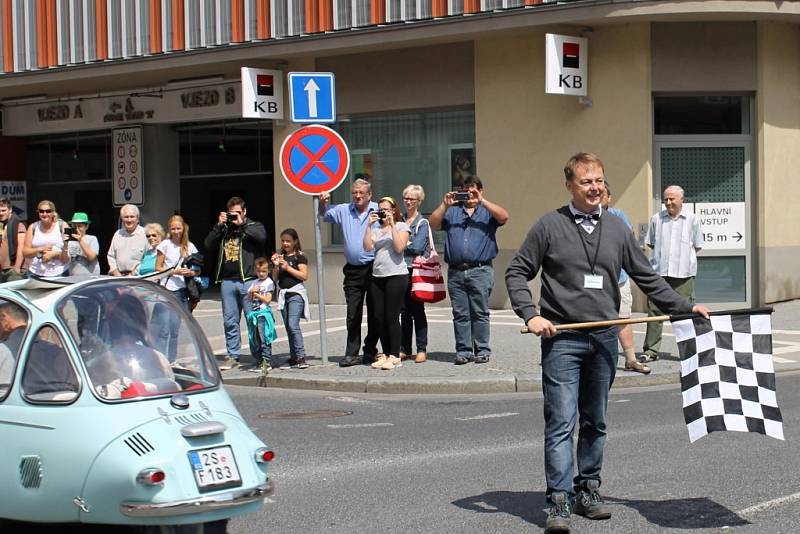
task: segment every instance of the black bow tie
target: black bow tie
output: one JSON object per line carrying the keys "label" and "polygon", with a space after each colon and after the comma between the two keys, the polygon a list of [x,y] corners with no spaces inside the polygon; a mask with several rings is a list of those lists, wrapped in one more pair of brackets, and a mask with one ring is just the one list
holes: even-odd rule
{"label": "black bow tie", "polygon": [[580,224],[586,221],[598,221],[600,217],[599,213],[586,214],[580,213],[576,213],[578,214],[574,214],[574,219],[576,224]]}

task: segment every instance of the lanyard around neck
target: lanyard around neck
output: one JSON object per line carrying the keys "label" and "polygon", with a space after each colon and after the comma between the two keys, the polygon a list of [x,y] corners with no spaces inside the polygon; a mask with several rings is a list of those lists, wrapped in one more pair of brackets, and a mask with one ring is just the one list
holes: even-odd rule
{"label": "lanyard around neck", "polygon": [[585,254],[587,261],[589,265],[591,274],[594,275],[597,258],[599,253],[602,235],[602,216],[597,220],[596,229],[598,233],[597,238],[597,242],[593,257],[591,259],[585,237],[580,227],[580,223],[575,224],[576,230],[578,232]]}

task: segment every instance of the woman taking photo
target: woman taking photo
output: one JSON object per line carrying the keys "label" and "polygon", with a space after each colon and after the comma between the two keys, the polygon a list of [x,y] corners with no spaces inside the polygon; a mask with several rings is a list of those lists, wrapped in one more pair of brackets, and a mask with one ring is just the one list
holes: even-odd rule
{"label": "woman taking photo", "polygon": [[372,367],[378,369],[390,370],[402,365],[399,355],[401,331],[399,319],[409,281],[408,271],[403,256],[409,237],[409,229],[405,222],[399,222],[400,214],[396,201],[391,197],[382,197],[379,202],[379,211],[370,213],[368,225],[365,232],[363,243],[365,251],[375,250],[370,291],[375,318],[384,354],[378,356]]}
{"label": "woman taking photo", "polygon": [[86,212],[75,212],[69,222],[71,228],[64,231],[69,233],[67,243],[67,249],[69,258],[68,273],[73,276],[76,275],[100,275],[100,268],[98,259],[99,249],[99,243],[97,237],[88,233],[89,227],[91,222]]}
{"label": "woman taking photo", "polygon": [[184,277],[196,275],[195,271],[183,266],[183,262],[187,256],[198,252],[194,244],[189,241],[189,227],[180,215],[173,215],[168,221],[169,239],[163,241],[157,245],[157,251],[156,270],[172,269],[172,274],[165,279],[164,286],[175,295],[187,311],[191,311],[189,304]]}
{"label": "woman taking photo", "polygon": [[162,226],[158,223],[148,223],[144,228],[148,245],[146,249],[139,267],[139,275],[143,275],[155,272],[156,268],[157,255],[157,246],[161,243],[165,236],[165,232]]}
{"label": "woman taking photo", "polygon": [[61,276],[66,274],[69,258],[68,250],[65,244],[66,237],[62,230],[65,225],[58,221],[58,217],[54,203],[48,200],[41,200],[38,205],[39,220],[28,227],[23,248],[23,255],[30,260],[28,272],[35,275],[45,277]]}
{"label": "woman taking photo", "polygon": [[423,363],[427,358],[427,335],[428,325],[423,302],[417,301],[411,297],[411,288],[410,277],[412,273],[412,264],[415,257],[422,255],[426,257],[430,254],[429,235],[429,223],[418,210],[425,197],[424,189],[419,185],[408,185],[403,192],[403,202],[406,212],[404,219],[409,228],[409,240],[404,252],[404,256],[409,276],[408,288],[405,294],[405,305],[401,317],[401,335],[400,358],[405,359],[412,351],[412,332],[416,329],[416,342],[417,352],[414,362]]}

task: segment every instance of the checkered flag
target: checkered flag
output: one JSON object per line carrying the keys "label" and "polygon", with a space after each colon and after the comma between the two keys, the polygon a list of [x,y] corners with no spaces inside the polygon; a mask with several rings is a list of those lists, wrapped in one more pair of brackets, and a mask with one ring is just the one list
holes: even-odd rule
{"label": "checkered flag", "polygon": [[691,443],[713,431],[756,432],[784,440],[782,417],[777,403],[774,370],[772,358],[771,314],[770,308],[712,313],[710,320],[701,317],[683,318],[671,318],[681,358],[681,383],[684,415]]}

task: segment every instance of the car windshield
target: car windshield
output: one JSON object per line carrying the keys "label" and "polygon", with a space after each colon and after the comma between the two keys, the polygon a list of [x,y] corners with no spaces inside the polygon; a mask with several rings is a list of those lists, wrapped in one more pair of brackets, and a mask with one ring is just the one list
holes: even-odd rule
{"label": "car windshield", "polygon": [[219,380],[211,349],[197,326],[174,298],[154,284],[148,282],[119,280],[89,285],[67,295],[58,305],[58,310],[83,358],[93,390],[104,399],[122,400],[197,390],[216,386]]}

